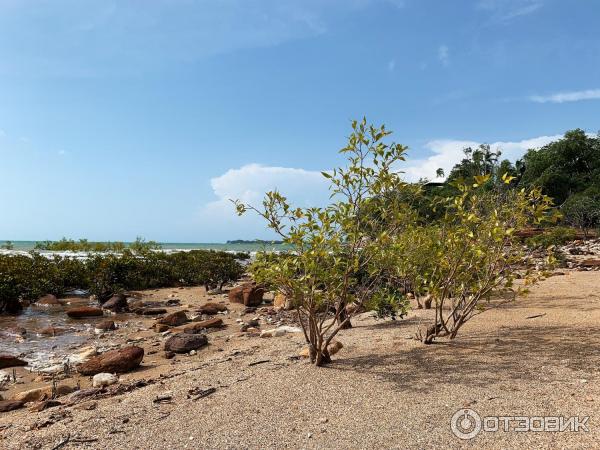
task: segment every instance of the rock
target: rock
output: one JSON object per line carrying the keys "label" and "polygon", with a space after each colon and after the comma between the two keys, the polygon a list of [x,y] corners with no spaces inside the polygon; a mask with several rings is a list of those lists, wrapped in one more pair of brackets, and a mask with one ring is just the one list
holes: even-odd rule
{"label": "rock", "polygon": [[600,259],[587,259],[583,261],[581,263],[582,268],[583,267],[600,267]]}
{"label": "rock", "polygon": [[[25,403],[40,401],[51,398],[53,393],[52,386],[43,387],[17,393],[13,396],[13,400],[17,401],[21,401]],[[66,385],[58,385],[56,388],[56,397],[72,393],[75,389],[71,387]]]}
{"label": "rock", "polygon": [[290,310],[293,309],[292,303],[291,299],[286,296],[285,294],[281,293],[277,293],[274,298],[273,305],[276,309]]}
{"label": "rock", "polygon": [[93,379],[92,384],[94,388],[99,388],[109,386],[114,384],[118,382],[118,377],[110,373],[99,373],[94,375]]}
{"label": "rock", "polygon": [[206,336],[199,334],[179,333],[169,338],[165,343],[164,348],[166,352],[181,353],[188,353],[192,350],[196,350],[204,346],[208,343]]}
{"label": "rock", "polygon": [[165,355],[164,355],[166,359],[171,359],[175,357],[175,353],[170,351],[165,352]]}
{"label": "rock", "polygon": [[36,412],[40,412],[53,407],[61,406],[63,404],[59,401],[55,400],[47,400],[39,402],[38,402],[33,405],[30,409],[30,411]]}
{"label": "rock", "polygon": [[3,400],[1,401],[0,402],[0,412],[6,412],[22,408],[25,402],[21,401],[9,400]]}
{"label": "rock", "polygon": [[165,332],[165,331],[169,330],[170,327],[168,325],[156,323],[154,326],[155,331],[159,333]]}
{"label": "rock", "polygon": [[165,304],[167,305],[165,306],[179,306],[181,302],[181,300],[179,299],[168,299]]}
{"label": "rock", "polygon": [[89,307],[80,307],[69,309],[66,314],[71,318],[78,318],[95,317],[103,315],[103,311],[101,308]]}
{"label": "rock", "polygon": [[29,364],[25,361],[18,358],[14,356],[8,355],[0,355],[0,369],[12,367],[13,367],[25,366]]}
{"label": "rock", "polygon": [[102,304],[102,309],[107,309],[115,312],[119,312],[128,309],[127,297],[123,294],[117,294],[112,296],[109,300]]}
{"label": "rock", "polygon": [[225,305],[217,303],[211,302],[209,302],[199,308],[198,313],[203,314],[210,315],[214,315],[220,312],[222,312],[227,311],[227,307]]}
{"label": "rock", "polygon": [[107,331],[116,330],[116,326],[113,320],[105,320],[100,322],[95,325],[95,330],[102,332],[103,331]]}
{"label": "rock", "polygon": [[[11,375],[9,372],[5,371],[0,371],[0,384],[10,381],[11,377]],[[0,398],[1,401],[3,399],[1,398]]]}
{"label": "rock", "polygon": [[166,316],[158,320],[156,323],[171,326],[178,326],[188,322],[187,314],[183,311],[177,311]]}
{"label": "rock", "polygon": [[81,364],[77,368],[78,372],[83,375],[93,375],[104,372],[113,373],[123,373],[128,372],[136,368],[141,364],[144,354],[144,350],[140,347],[134,346],[130,346],[121,349],[109,351],[92,358]]}
{"label": "rock", "polygon": [[298,333],[303,331],[300,328],[288,326],[281,326],[275,329],[267,330],[261,332],[260,337],[277,337],[285,335],[287,333]]}
{"label": "rock", "polygon": [[66,332],[68,330],[67,329],[59,327],[54,327],[50,326],[42,329],[37,332],[41,335],[46,336],[55,336],[60,335]]}
{"label": "rock", "polygon": [[50,307],[57,306],[62,306],[61,302],[57,299],[57,297],[51,294],[49,294],[39,298],[35,303],[35,305],[40,306]]}
{"label": "rock", "polygon": [[27,331],[24,327],[18,326],[14,326],[6,329],[3,333],[6,335],[20,337],[24,337],[27,335]]}
{"label": "rock", "polygon": [[82,363],[96,356],[97,352],[96,348],[92,346],[87,346],[89,347],[84,347],[77,353],[69,355],[68,359],[72,364]]}
{"label": "rock", "polygon": [[166,314],[167,310],[164,308],[139,308],[133,311],[139,315],[143,315],[150,316]]}
{"label": "rock", "polygon": [[184,328],[184,333],[195,334],[199,332],[203,329],[213,328],[217,328],[223,326],[223,321],[219,318],[209,319],[204,321],[196,322],[189,325]]}
{"label": "rock", "polygon": [[234,303],[240,303],[246,306],[259,306],[263,300],[263,296],[265,292],[264,288],[263,288],[252,283],[246,283],[246,284],[232,288],[229,292],[228,295],[229,300]]}

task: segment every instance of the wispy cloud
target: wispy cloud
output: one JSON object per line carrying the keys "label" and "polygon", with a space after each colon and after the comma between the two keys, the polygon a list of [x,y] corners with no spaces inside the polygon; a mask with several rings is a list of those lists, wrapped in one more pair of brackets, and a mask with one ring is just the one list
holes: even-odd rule
{"label": "wispy cloud", "polygon": [[488,11],[492,13],[492,18],[497,21],[502,22],[507,22],[519,17],[531,14],[537,11],[543,7],[543,0],[481,0],[476,4],[479,9]]}
{"label": "wispy cloud", "polygon": [[438,49],[438,58],[442,65],[447,66],[448,66],[449,62],[449,50],[448,46],[444,45],[440,45]]}
{"label": "wispy cloud", "polygon": [[[442,139],[440,140],[433,140],[426,143],[425,148],[432,152],[432,155],[423,159],[414,159],[407,161],[408,166],[404,170],[406,179],[413,182],[423,178],[431,180],[436,179],[436,172],[438,168],[442,168],[447,175],[454,165],[464,158],[463,150],[468,147],[478,147],[482,142],[467,140],[458,140]],[[537,148],[541,147],[549,143],[561,138],[561,135],[553,135],[551,136],[541,136],[519,141],[499,141],[490,144],[493,149],[500,149],[502,152],[502,158],[514,161],[521,157],[528,149]]]}
{"label": "wispy cloud", "polygon": [[555,93],[548,95],[538,95],[530,96],[528,100],[539,103],[556,103],[575,102],[585,100],[596,100],[600,99],[600,89],[589,89],[591,90],[572,91]]}

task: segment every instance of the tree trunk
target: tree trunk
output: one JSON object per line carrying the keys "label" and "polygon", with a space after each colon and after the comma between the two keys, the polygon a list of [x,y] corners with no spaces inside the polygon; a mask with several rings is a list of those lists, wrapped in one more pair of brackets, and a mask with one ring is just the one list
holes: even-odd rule
{"label": "tree trunk", "polygon": [[337,321],[340,326],[341,324],[341,329],[348,329],[352,328],[352,325],[348,317],[346,310],[346,302],[339,304],[338,308],[341,308]]}

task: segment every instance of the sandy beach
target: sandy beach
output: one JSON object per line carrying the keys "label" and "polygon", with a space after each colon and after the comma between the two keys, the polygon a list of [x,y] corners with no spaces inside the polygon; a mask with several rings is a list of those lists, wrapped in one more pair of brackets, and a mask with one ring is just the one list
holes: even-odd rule
{"label": "sandy beach", "polygon": [[[170,449],[175,448],[463,448],[567,447],[572,448],[593,448],[598,438],[600,337],[600,277],[598,271],[563,271],[536,286],[531,295],[501,308],[485,312],[468,323],[455,341],[426,346],[413,338],[417,330],[424,325],[431,311],[413,309],[404,320],[378,320],[366,313],[354,319],[354,327],[338,336],[344,346],[329,367],[315,368],[298,355],[304,346],[302,335],[294,332],[280,337],[260,338],[257,333],[241,333],[238,320],[259,319],[261,330],[272,328],[278,317],[269,306],[245,315],[243,305],[230,304],[222,295],[209,296],[200,288],[172,289],[144,292],[145,298],[163,300],[175,295],[184,306],[197,307],[209,301],[222,301],[230,310],[224,317],[225,327],[208,334],[209,345],[192,356],[180,355],[166,360],[161,347],[165,337],[149,328],[155,320],[145,317],[102,338],[117,345],[135,342],[147,351],[140,369],[120,376],[120,384],[147,384],[124,394],[90,399],[71,406],[59,406],[38,413],[23,409],[0,415],[1,445],[5,449],[104,448]],[[473,440],[460,440],[451,432],[451,417],[461,408],[469,408],[483,416],[589,416],[587,432],[481,432]],[[11,385],[2,395],[6,398],[21,390],[45,384],[21,367],[15,371],[22,384]],[[89,387],[90,379],[76,375],[59,383]],[[197,397],[211,387],[215,389],[210,395]]]}

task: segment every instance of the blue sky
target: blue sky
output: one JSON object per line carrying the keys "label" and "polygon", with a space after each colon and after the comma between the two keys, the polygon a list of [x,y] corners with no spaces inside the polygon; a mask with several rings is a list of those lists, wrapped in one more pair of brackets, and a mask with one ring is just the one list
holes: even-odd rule
{"label": "blue sky", "polygon": [[138,236],[170,242],[205,242],[269,236],[259,220],[234,216],[229,197],[258,202],[264,191],[276,187],[304,206],[324,200],[326,187],[317,173],[342,163],[337,151],[348,134],[350,119],[364,116],[395,131],[395,140],[411,147],[405,173],[410,180],[433,175],[437,167],[450,168],[466,145],[488,141],[514,160],[527,148],[542,145],[575,126],[595,133],[600,127],[600,2],[589,0],[239,0],[52,1],[0,0],[0,239],[31,240],[85,237],[96,240],[130,240]]}

